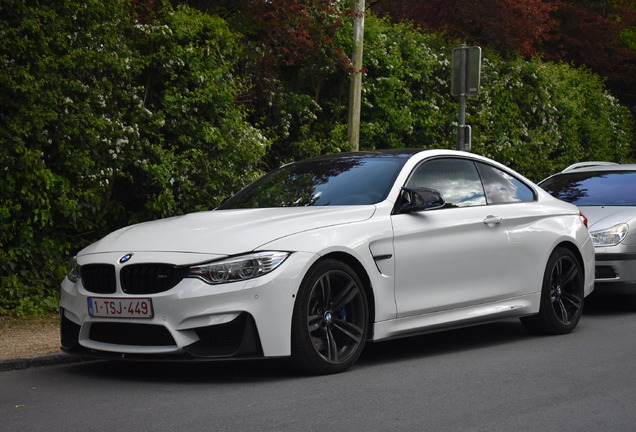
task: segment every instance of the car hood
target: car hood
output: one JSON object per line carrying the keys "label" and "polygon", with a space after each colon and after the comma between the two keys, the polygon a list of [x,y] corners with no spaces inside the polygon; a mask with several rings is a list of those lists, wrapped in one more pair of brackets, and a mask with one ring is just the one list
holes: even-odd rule
{"label": "car hood", "polygon": [[618,224],[628,222],[635,218],[636,218],[636,207],[612,206],[580,206],[579,208],[584,215],[588,218],[589,228],[591,231],[613,227]]}
{"label": "car hood", "polygon": [[375,206],[307,207],[254,209],[226,210],[218,210],[195,213],[133,225],[116,231],[81,251],[79,255],[113,252],[151,251],[156,252],[180,252],[225,255],[231,255],[251,251],[271,241],[302,232],[329,226],[352,223],[370,218],[375,213]]}

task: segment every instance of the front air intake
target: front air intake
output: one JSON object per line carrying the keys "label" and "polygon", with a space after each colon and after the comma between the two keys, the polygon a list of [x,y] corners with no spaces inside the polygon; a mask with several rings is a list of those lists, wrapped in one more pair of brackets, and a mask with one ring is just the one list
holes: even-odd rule
{"label": "front air intake", "polygon": [[111,344],[137,346],[175,346],[176,344],[167,328],[159,325],[142,324],[120,323],[97,322],[91,324],[89,338],[94,341]]}

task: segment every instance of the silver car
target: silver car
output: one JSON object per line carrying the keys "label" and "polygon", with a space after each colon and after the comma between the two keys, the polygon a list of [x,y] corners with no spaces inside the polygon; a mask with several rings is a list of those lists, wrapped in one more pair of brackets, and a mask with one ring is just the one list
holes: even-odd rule
{"label": "silver car", "polygon": [[595,246],[596,263],[595,272],[595,284],[599,292],[636,293],[636,164],[618,164],[606,162],[586,162],[573,165],[538,184],[556,198],[575,204],[588,219],[589,227]]}

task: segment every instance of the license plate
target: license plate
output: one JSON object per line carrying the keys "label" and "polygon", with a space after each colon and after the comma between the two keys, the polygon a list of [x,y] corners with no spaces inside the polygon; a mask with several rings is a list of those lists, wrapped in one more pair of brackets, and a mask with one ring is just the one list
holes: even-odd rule
{"label": "license plate", "polygon": [[128,318],[149,319],[153,317],[152,299],[148,298],[102,298],[88,297],[88,312],[91,317],[108,318]]}

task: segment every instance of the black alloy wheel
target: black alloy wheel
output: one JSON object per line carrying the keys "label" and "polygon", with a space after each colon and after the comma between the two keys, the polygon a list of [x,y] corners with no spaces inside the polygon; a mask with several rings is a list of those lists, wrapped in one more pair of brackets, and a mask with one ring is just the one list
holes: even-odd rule
{"label": "black alloy wheel", "polygon": [[360,356],[366,342],[369,316],[367,300],[363,286],[357,274],[345,263],[330,258],[319,262],[309,271],[301,285],[295,305],[292,323],[292,359],[299,368],[306,372],[322,374],[338,373],[350,368]]}
{"label": "black alloy wheel", "polygon": [[575,256],[569,249],[561,247],[554,250],[549,258],[543,280],[540,311],[537,315],[522,318],[522,322],[529,330],[546,334],[563,334],[571,332],[577,326],[582,314],[584,303],[584,275],[580,264]]}

